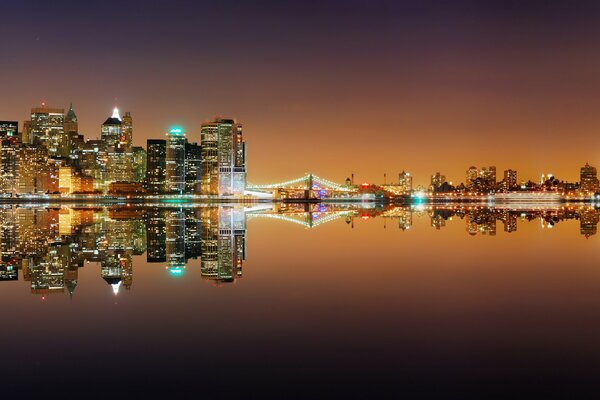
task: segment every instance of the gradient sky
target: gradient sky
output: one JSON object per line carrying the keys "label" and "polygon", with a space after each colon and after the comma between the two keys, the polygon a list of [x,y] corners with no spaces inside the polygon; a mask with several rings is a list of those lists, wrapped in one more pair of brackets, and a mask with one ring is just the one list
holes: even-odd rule
{"label": "gradient sky", "polygon": [[145,146],[146,139],[161,137],[171,124],[183,124],[191,140],[199,140],[200,123],[217,115],[232,117],[243,123],[248,147],[248,177],[251,182],[264,183],[296,177],[308,171],[340,182],[355,171],[357,180],[382,181],[386,171],[389,179],[403,169],[414,173],[417,184],[427,184],[431,173],[442,171],[454,182],[462,181],[469,165],[496,165],[499,171],[510,167],[518,169],[520,178],[536,179],[545,171],[567,180],[578,180],[579,167],[587,161],[600,167],[600,6],[599,2],[507,1],[252,1],[47,1],[3,0],[0,29],[0,119],[26,120],[30,108],[45,100],[49,106],[66,107],[72,99],[80,122],[80,129],[88,138],[99,137],[100,127],[115,104],[134,117],[134,143]]}

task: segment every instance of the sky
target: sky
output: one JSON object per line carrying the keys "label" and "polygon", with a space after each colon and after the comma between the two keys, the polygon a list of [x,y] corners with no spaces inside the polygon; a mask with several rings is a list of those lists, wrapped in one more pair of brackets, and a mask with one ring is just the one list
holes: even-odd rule
{"label": "sky", "polygon": [[258,184],[291,179],[309,172],[341,182],[353,172],[357,181],[383,182],[383,173],[392,182],[403,169],[412,173],[416,184],[427,185],[431,174],[440,171],[455,183],[463,181],[467,167],[495,165],[499,172],[508,168],[518,169],[520,179],[538,179],[541,173],[552,173],[560,179],[578,181],[579,168],[586,162],[600,167],[600,29],[600,3],[588,1],[332,1],[138,1],[53,1],[3,0],[0,39],[0,120],[26,120],[30,109],[43,101],[50,106],[67,108],[71,100],[86,138],[100,137],[100,126],[116,106],[133,114],[135,144],[144,146],[148,138],[162,138],[171,125],[183,125],[190,141],[199,141],[201,123],[217,116],[232,117],[243,124],[248,153],[248,181]]}

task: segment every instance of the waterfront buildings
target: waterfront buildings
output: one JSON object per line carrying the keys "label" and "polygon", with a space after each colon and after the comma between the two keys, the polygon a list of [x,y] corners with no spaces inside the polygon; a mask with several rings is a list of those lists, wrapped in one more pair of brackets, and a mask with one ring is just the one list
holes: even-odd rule
{"label": "waterfront buildings", "polygon": [[201,174],[201,193],[208,195],[242,195],[246,186],[246,148],[242,132],[242,125],[231,119],[218,118],[213,121],[202,124],[201,129],[201,145],[202,149]]}

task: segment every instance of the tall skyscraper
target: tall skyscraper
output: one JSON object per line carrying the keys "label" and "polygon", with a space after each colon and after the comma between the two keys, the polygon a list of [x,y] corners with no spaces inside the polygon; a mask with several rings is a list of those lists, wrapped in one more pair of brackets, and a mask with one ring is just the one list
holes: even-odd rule
{"label": "tall skyscraper", "polygon": [[474,166],[470,166],[466,173],[466,180],[465,184],[467,187],[471,187],[472,183],[478,176],[478,168]]}
{"label": "tall skyscraper", "polygon": [[57,155],[67,158],[72,165],[73,158],[78,158],[79,154],[78,150],[81,150],[81,146],[83,143],[83,139],[78,132],[78,124],[77,117],[74,111],[72,103],[71,103],[64,120],[64,129],[58,145]]}
{"label": "tall skyscraper", "polygon": [[146,190],[150,193],[157,194],[165,192],[166,188],[166,140],[154,139],[147,140],[146,173]]}
{"label": "tall skyscraper", "polygon": [[175,194],[183,194],[185,191],[185,157],[186,143],[185,132],[180,128],[172,128],[167,135],[166,156],[166,188],[167,192]]}
{"label": "tall skyscraper", "polygon": [[201,193],[208,195],[230,195],[243,194],[246,186],[246,152],[242,132],[242,125],[230,119],[218,118],[211,122],[204,123],[201,128],[202,163],[201,170]]}
{"label": "tall skyscraper", "polygon": [[135,145],[132,149],[133,160],[132,164],[133,172],[133,180],[136,182],[143,182],[146,176],[147,154],[143,148]]}
{"label": "tall skyscraper", "polygon": [[185,148],[185,194],[200,194],[201,163],[201,146],[195,143],[190,143],[186,141]]}
{"label": "tall skyscraper", "polygon": [[18,145],[13,142],[9,136],[9,138],[0,139],[0,193],[4,196],[16,194],[16,179],[17,177],[16,164]]}
{"label": "tall skyscraper", "polygon": [[115,147],[119,144],[122,133],[121,125],[122,124],[118,108],[115,107],[113,111],[112,116],[108,118],[102,125],[101,130],[101,137],[102,143],[106,148],[111,147]]}
{"label": "tall skyscraper", "polygon": [[510,169],[504,171],[504,178],[503,180],[506,190],[510,190],[516,187],[517,185],[517,171]]}
{"label": "tall skyscraper", "polygon": [[25,126],[23,142],[39,145],[46,147],[50,156],[58,155],[61,141],[62,143],[64,132],[64,124],[65,118],[64,113],[64,109],[58,108],[51,108],[44,106],[31,109],[31,118]]}
{"label": "tall skyscraper", "polygon": [[133,123],[132,118],[130,112],[125,112],[121,120],[121,130],[120,145],[127,148],[132,147],[133,139]]}
{"label": "tall skyscraper", "polygon": [[585,166],[581,167],[580,172],[580,191],[586,193],[594,193],[598,191],[599,185],[599,181],[597,177],[597,172],[596,168],[591,166],[586,162]]}
{"label": "tall skyscraper", "polygon": [[412,190],[412,177],[409,172],[402,171],[399,175],[399,184],[400,188],[403,192],[410,193]]}
{"label": "tall skyscraper", "polygon": [[[104,189],[106,189],[111,182],[129,182],[133,180],[132,156],[131,144],[124,135],[122,122],[117,108],[115,108],[112,115],[103,124],[101,130],[102,145],[106,152],[106,164],[104,182]],[[129,114],[127,124],[124,129],[129,131],[130,136],[132,127],[131,118]]]}

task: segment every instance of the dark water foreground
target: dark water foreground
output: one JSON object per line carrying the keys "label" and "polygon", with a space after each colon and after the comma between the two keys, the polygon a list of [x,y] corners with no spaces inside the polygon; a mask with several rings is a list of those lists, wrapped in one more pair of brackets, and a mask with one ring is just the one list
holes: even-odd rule
{"label": "dark water foreground", "polygon": [[1,333],[2,398],[114,398],[150,396],[208,398],[597,398],[600,367],[600,248],[597,232],[598,210],[587,206],[522,206],[490,208],[464,205],[424,206],[283,205],[257,204],[217,206],[98,206],[9,206],[0,209],[0,297],[4,318]]}

